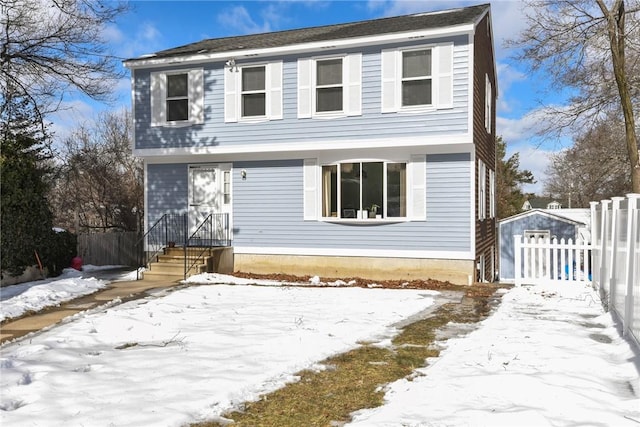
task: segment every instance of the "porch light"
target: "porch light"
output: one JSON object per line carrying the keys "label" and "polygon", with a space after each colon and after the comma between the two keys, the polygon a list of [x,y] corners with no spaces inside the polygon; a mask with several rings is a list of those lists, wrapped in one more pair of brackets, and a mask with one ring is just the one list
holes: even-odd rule
{"label": "porch light", "polygon": [[228,67],[230,72],[237,72],[239,71],[234,58],[232,58],[228,60],[225,65]]}

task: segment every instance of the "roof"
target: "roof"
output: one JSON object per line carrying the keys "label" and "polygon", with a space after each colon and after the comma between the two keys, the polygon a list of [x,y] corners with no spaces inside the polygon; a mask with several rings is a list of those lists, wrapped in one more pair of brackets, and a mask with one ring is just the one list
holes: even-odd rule
{"label": "roof", "polygon": [[542,215],[554,218],[560,221],[570,223],[577,225],[590,226],[590,209],[532,209],[498,221],[500,224],[514,221],[528,216],[537,215]]}
{"label": "roof", "polygon": [[[437,29],[466,24],[477,24],[491,8],[489,4],[480,5],[436,12],[423,13],[325,26],[313,27],[268,33],[209,39],[157,52],[152,55],[146,55],[136,59],[141,60],[151,58],[155,59],[184,56],[196,54],[210,54],[252,49],[261,49],[274,48],[307,43],[363,37],[376,35],[408,32],[420,30]],[[135,61],[135,58],[124,62]]]}

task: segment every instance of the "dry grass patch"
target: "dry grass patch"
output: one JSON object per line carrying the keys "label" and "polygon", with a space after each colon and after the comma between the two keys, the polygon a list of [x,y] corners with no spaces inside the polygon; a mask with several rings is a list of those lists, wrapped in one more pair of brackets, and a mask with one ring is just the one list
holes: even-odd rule
{"label": "dry grass patch", "polygon": [[[450,322],[461,323],[478,322],[490,312],[490,299],[497,288],[493,286],[486,286],[481,290],[476,289],[472,294],[468,293],[460,304],[445,304],[427,318],[405,326],[393,340],[391,348],[383,348],[370,344],[365,344],[351,351],[329,358],[321,363],[327,368],[321,371],[303,371],[298,373],[299,381],[261,397],[259,401],[246,403],[242,409],[223,415],[233,421],[231,425],[241,427],[334,427],[350,420],[350,414],[358,410],[383,405],[384,385],[411,375],[414,370],[426,364],[426,358],[439,356],[439,350],[433,345],[437,330]],[[214,427],[224,425],[214,422],[205,422],[193,425],[199,427]]]}

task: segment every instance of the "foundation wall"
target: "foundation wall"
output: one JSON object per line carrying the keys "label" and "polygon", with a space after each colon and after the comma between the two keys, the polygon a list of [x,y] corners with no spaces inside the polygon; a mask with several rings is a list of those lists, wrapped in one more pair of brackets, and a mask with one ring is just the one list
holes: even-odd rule
{"label": "foundation wall", "polygon": [[245,254],[235,254],[234,255],[234,271],[262,274],[280,273],[298,275],[314,275],[330,278],[341,278],[358,277],[376,280],[398,280],[431,279],[446,281],[456,284],[463,285],[471,285],[474,272],[474,262],[469,260],[422,259],[406,258],[343,257],[278,255]]}

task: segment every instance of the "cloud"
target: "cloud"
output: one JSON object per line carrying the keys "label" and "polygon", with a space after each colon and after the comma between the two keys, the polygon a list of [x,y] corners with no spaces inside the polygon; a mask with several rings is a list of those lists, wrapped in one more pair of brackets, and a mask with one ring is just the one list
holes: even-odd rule
{"label": "cloud", "polygon": [[[255,21],[244,6],[234,6],[225,9],[218,15],[217,19],[218,23],[224,27],[232,30],[238,34],[254,34],[267,32],[271,31],[271,23],[267,21],[260,24]],[[266,15],[273,17],[273,13]]]}
{"label": "cloud", "polygon": [[522,186],[523,192],[530,193],[534,193],[539,195],[543,195],[544,182],[546,178],[546,172],[547,168],[550,163],[550,156],[556,152],[547,150],[540,147],[530,146],[518,147],[511,147],[507,143],[507,159],[516,152],[519,152],[520,170],[527,170],[531,171],[536,181],[534,184],[526,184]]}

